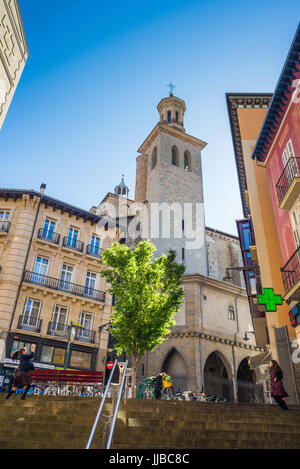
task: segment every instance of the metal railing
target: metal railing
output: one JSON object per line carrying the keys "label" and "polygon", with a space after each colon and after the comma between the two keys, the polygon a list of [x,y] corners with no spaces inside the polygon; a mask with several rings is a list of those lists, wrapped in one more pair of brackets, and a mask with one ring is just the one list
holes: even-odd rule
{"label": "metal railing", "polygon": [[83,253],[84,243],[74,238],[66,237],[64,237],[63,240],[63,246],[76,251],[79,252]]}
{"label": "metal railing", "polygon": [[283,279],[283,281],[286,292],[290,291],[296,284],[300,279],[300,247],[297,248],[297,249],[281,270]]}
{"label": "metal railing", "polygon": [[[120,403],[123,392],[126,401],[127,388],[128,384],[128,377],[127,373],[128,367],[128,361],[125,363],[119,363],[120,369],[120,379],[119,383],[116,387],[117,394],[113,392],[112,407],[112,414],[108,416],[103,416],[105,419],[104,426],[103,439],[103,443],[102,445],[103,449],[110,449],[113,437],[115,426],[117,419]],[[101,414],[108,392],[115,369],[118,362],[115,360],[113,368],[111,371],[109,378],[98,412],[93,426],[92,431],[87,444],[86,449],[89,449],[93,439]],[[126,382],[126,388],[125,385],[125,380]]]}
{"label": "metal railing", "polygon": [[91,330],[83,328],[84,329],[76,329],[75,336],[75,340],[82,342],[89,343],[95,343],[96,333],[94,330]]}
{"label": "metal railing", "polygon": [[100,291],[89,287],[76,284],[61,279],[49,277],[44,275],[28,271],[25,271],[23,275],[23,282],[25,282],[43,286],[52,289],[61,291],[78,296],[87,298],[98,301],[105,302],[105,292]]}
{"label": "metal railing", "polygon": [[286,194],[292,182],[295,177],[300,177],[300,158],[290,157],[276,185],[276,188],[279,205],[280,205]]}
{"label": "metal railing", "polygon": [[22,315],[19,317],[17,329],[24,330],[32,332],[40,332],[41,328],[42,320],[41,320],[37,318],[31,317],[27,315]]}
{"label": "metal railing", "polygon": [[47,334],[53,336],[61,337],[62,338],[66,338],[68,337],[69,327],[67,324],[53,322],[49,322],[48,327]]}
{"label": "metal railing", "polygon": [[46,229],[42,228],[41,227],[38,231],[38,235],[37,237],[42,240],[50,242],[54,244],[58,245],[60,240],[60,234],[57,233],[52,231],[47,231]]}
{"label": "metal railing", "polygon": [[99,258],[101,258],[103,250],[102,248],[91,245],[87,245],[86,252],[86,254]]}
{"label": "metal railing", "polygon": [[11,225],[11,222],[7,221],[0,221],[0,232],[7,233],[8,233]]}
{"label": "metal railing", "polygon": [[91,444],[93,440],[96,429],[102,412],[103,408],[108,392],[114,373],[117,364],[117,360],[115,360],[114,365],[111,371],[105,390],[98,410],[94,423],[89,439],[87,444],[86,449],[90,449]]}

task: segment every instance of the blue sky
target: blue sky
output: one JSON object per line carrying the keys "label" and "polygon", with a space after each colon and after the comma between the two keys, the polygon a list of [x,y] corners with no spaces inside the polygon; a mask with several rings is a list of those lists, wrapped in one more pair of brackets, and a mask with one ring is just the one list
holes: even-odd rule
{"label": "blue sky", "polygon": [[147,1],[55,0],[19,0],[30,56],[0,135],[0,187],[6,187],[39,189],[41,183],[46,182],[48,194],[85,209],[97,204],[120,182],[122,173],[130,189],[130,197],[134,199],[135,171],[137,149],[158,121],[157,103],[168,94],[167,84],[171,80],[177,85],[174,94],[185,100],[187,108],[185,123],[186,132],[209,143],[202,155],[207,226],[231,233],[236,233],[235,220],[242,217],[242,212],[230,129],[225,97],[225,92],[273,92],[299,22],[299,2],[295,0],[280,1],[272,0],[246,2],[234,1]]}

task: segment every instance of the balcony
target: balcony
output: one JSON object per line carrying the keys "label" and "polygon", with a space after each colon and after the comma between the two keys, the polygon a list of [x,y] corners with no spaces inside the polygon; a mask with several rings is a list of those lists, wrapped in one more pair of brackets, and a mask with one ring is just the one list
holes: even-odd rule
{"label": "balcony", "polygon": [[100,248],[92,245],[88,245],[86,249],[86,254],[100,259],[102,256],[103,249]]}
{"label": "balcony", "polygon": [[95,343],[96,333],[94,330],[84,329],[86,328],[82,329],[76,329],[75,338],[75,340],[82,342],[94,344]]}
{"label": "balcony", "polygon": [[11,222],[7,221],[0,221],[0,236],[2,235],[6,235],[9,231],[10,230]]}
{"label": "balcony", "polygon": [[54,232],[48,231],[42,228],[41,227],[38,231],[38,239],[49,242],[56,245],[59,245],[60,239],[60,234]]}
{"label": "balcony", "polygon": [[47,334],[51,336],[59,337],[60,338],[67,339],[68,337],[69,330],[69,326],[66,324],[59,323],[55,322],[49,322],[48,327]]}
{"label": "balcony", "polygon": [[286,293],[285,298],[287,300],[296,301],[300,301],[300,248],[299,246],[285,265],[281,270],[285,289]]}
{"label": "balcony", "polygon": [[276,185],[277,197],[278,197],[279,207],[282,209],[290,210],[297,198],[300,193],[300,158],[295,158],[291,157],[288,161]]}
{"label": "balcony", "polygon": [[17,328],[21,330],[24,330],[30,332],[40,333],[41,329],[42,320],[40,320],[37,318],[31,317],[27,315],[20,315],[18,323]]}
{"label": "balcony", "polygon": [[38,285],[47,288],[60,291],[77,296],[87,298],[96,301],[105,302],[105,292],[99,291],[92,288],[87,287],[65,281],[61,279],[46,276],[27,271],[25,271],[23,277],[23,282]]}
{"label": "balcony", "polygon": [[67,237],[64,237],[63,240],[63,247],[76,251],[80,253],[83,253],[84,245],[84,243],[76,239]]}

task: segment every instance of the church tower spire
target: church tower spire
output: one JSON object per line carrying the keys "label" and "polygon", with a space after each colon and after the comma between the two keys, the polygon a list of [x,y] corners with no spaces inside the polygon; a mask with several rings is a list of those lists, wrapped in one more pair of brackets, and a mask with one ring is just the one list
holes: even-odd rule
{"label": "church tower spire", "polygon": [[160,122],[181,131],[185,132],[184,125],[184,114],[186,110],[185,102],[181,99],[177,97],[170,93],[169,97],[163,98],[160,102],[157,107],[160,117]]}
{"label": "church tower spire", "polygon": [[125,183],[124,178],[125,177],[123,173],[122,178],[120,184],[117,185],[114,190],[116,195],[121,196],[128,199],[129,189]]}

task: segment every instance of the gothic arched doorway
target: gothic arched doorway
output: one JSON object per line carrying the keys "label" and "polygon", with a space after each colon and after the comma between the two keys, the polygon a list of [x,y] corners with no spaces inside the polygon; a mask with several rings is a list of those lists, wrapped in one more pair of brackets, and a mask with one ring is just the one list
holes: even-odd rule
{"label": "gothic arched doorway", "polygon": [[212,352],[209,356],[206,361],[204,368],[204,390],[206,394],[212,394],[218,397],[223,397],[228,401],[232,400],[233,394],[233,390],[232,381],[229,379],[227,370],[221,355],[217,352]]}
{"label": "gothic arched doorway", "polygon": [[176,392],[183,391],[187,391],[187,371],[185,363],[183,358],[179,352],[175,349],[172,349],[168,354],[163,363],[162,370],[167,373],[171,375],[175,393]]}
{"label": "gothic arched doorway", "polygon": [[256,400],[255,394],[257,386],[255,384],[256,380],[256,376],[254,370],[251,370],[248,363],[248,358],[244,358],[239,365],[237,372],[238,402],[255,402]]}

